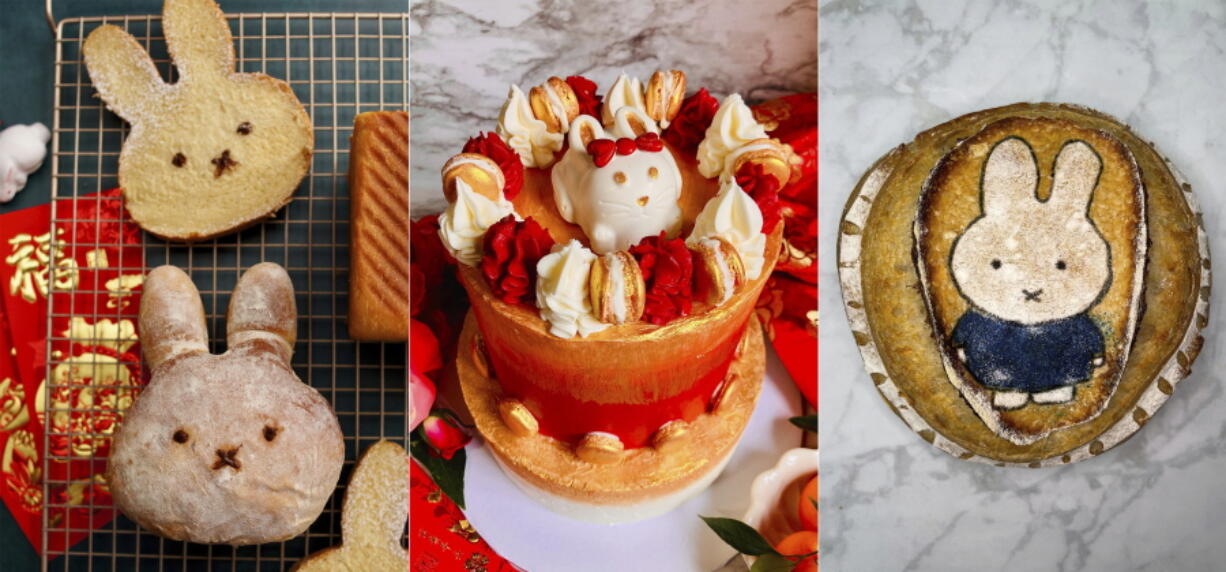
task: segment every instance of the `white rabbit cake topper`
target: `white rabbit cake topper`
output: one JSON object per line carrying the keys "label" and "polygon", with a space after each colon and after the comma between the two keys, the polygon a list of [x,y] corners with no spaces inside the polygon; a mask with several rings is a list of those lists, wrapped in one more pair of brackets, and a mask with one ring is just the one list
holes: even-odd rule
{"label": "white rabbit cake topper", "polygon": [[[1107,134],[1051,120],[1018,119],[1002,122],[959,144],[934,169],[925,185],[915,231],[925,298],[939,336],[947,375],[983,421],[997,434],[1017,444],[1029,444],[1060,428],[1089,420],[1101,412],[1119,380],[1131,346],[1142,293],[1145,240],[1144,190],[1134,159],[1124,146]],[[1039,164],[1052,165],[1041,177]]]}
{"label": "white rabbit cake topper", "polygon": [[239,229],[271,215],[287,203],[309,167],[313,140],[311,120],[287,83],[261,73],[236,73],[231,31],[220,8],[211,0],[165,0],[162,21],[167,47],[179,76],[175,84],[163,81],[148,54],[134,38],[116,26],[106,24],[92,31],[82,46],[84,61],[97,90],[109,108],[132,125],[119,159],[119,179],[131,217],[145,230],[169,240],[202,240]]}
{"label": "white rabbit cake topper", "polygon": [[293,288],[286,270],[275,264],[263,263],[246,270],[232,294],[227,315],[227,351],[217,356],[209,352],[205,317],[199,294],[186,273],[170,265],[152,270],[145,283],[140,315],[143,356],[151,378],[117,431],[106,474],[118,509],[143,526],[174,540],[241,545],[285,540],[301,533],[318,517],[338,482],[345,454],[340,426],[326,398],[298,378],[290,364],[297,320]]}
{"label": "white rabbit cake topper", "polygon": [[606,132],[597,120],[590,116],[578,116],[568,134],[570,148],[563,158],[554,168],[551,175],[555,202],[563,219],[580,225],[590,240],[592,250],[600,255],[628,248],[647,236],[652,236],[664,231],[673,237],[680,230],[682,215],[678,202],[682,189],[681,174],[670,151],[663,144],[652,121],[635,108],[623,107],[616,114],[614,125]]}

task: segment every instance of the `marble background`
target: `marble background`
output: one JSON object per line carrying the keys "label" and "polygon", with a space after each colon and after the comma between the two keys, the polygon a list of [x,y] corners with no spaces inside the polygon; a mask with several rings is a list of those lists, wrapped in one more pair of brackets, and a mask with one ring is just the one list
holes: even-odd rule
{"label": "marble background", "polygon": [[551,76],[584,75],[597,82],[601,95],[621,71],[647,79],[657,68],[685,70],[691,91],[703,86],[717,96],[739,91],[748,100],[761,100],[785,93],[817,90],[815,0],[712,1],[666,0],[655,2],[621,2],[561,0],[451,1],[414,1],[411,7],[412,109],[411,163],[413,215],[420,216],[444,210],[439,170],[448,157],[460,151],[465,141],[480,131],[493,131],[510,84],[517,83],[526,91]]}
{"label": "marble background", "polygon": [[824,570],[1068,570],[1200,571],[1226,569],[1226,401],[1221,380],[1226,348],[1222,288],[1216,288],[1206,345],[1191,377],[1180,383],[1172,398],[1134,438],[1100,457],[1058,469],[1004,469],[959,461],[926,444],[889,411],[865,373],[845,320],[835,268],[835,234],[842,205],[861,173],[879,156],[921,130],[970,111],[1020,101],[1058,101],[1085,104],[1121,118],[1164,151],[1188,178],[1202,201],[1213,253],[1226,256],[1226,147],[1219,139],[1226,130],[1226,2],[1016,1],[925,0],[878,3],[832,0],[821,2],[821,230],[822,549]]}

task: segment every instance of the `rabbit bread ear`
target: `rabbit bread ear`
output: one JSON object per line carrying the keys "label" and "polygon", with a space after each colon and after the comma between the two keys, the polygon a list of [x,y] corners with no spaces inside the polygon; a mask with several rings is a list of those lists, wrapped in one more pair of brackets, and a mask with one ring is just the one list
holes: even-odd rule
{"label": "rabbit bread ear", "polygon": [[231,297],[227,315],[227,345],[230,350],[251,344],[262,344],[269,347],[288,364],[296,338],[296,307],[292,283],[286,271],[280,265],[265,262],[253,266],[242,275]]}
{"label": "rabbit bread ear", "polygon": [[83,58],[90,77],[98,93],[112,111],[130,123],[136,123],[144,110],[154,105],[153,100],[157,99],[166,87],[147,52],[133,37],[114,25],[106,24],[93,30],[82,45]]}
{"label": "rabbit bread ear", "polygon": [[163,26],[169,53],[184,83],[199,79],[223,77],[234,73],[235,57],[230,29],[222,11],[213,0],[166,0],[163,10]]}
{"label": "rabbit bread ear", "polygon": [[1038,172],[1033,152],[1027,143],[1018,137],[1009,137],[999,142],[993,147],[985,164],[982,177],[982,196],[983,212],[985,216],[1004,215],[1011,211],[1015,205],[1021,204],[1025,201],[1036,202],[1037,198],[1035,192],[1038,180]]}
{"label": "rabbit bread ear", "polygon": [[144,359],[150,370],[156,369],[160,364],[183,355],[207,352],[207,333],[203,306],[197,290],[188,275],[175,266],[161,266],[150,272],[144,283],[140,308],[139,321]]}
{"label": "rabbit bread ear", "polygon": [[350,480],[343,502],[342,519],[343,543],[355,545],[388,545],[398,547],[408,515],[408,463],[405,449],[390,441],[380,441],[369,448],[359,461]]}
{"label": "rabbit bread ear", "polygon": [[1050,203],[1062,209],[1077,212],[1085,212],[1088,208],[1091,197],[1102,169],[1102,160],[1085,141],[1068,141],[1062,148],[1056,159],[1053,174],[1053,184]]}

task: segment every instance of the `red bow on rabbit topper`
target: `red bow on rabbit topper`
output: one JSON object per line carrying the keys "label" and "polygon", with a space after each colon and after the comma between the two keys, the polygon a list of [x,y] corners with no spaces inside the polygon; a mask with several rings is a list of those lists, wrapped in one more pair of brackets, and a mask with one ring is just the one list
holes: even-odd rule
{"label": "red bow on rabbit topper", "polygon": [[646,152],[658,152],[664,150],[663,141],[657,133],[648,132],[640,135],[636,139],[622,138],[615,140],[609,139],[595,139],[588,144],[586,150],[593,157],[593,161],[597,168],[606,166],[612,159],[615,153],[619,155],[630,155],[636,150],[642,150]]}

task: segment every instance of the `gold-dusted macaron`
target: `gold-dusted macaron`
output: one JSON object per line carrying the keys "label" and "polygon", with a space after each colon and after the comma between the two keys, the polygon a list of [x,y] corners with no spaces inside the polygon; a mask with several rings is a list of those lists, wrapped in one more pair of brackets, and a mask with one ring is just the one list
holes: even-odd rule
{"label": "gold-dusted macaron", "polygon": [[617,251],[599,257],[592,263],[589,278],[589,290],[593,313],[600,321],[613,324],[632,322],[640,319],[645,307],[645,282],[637,262],[629,252]]}
{"label": "gold-dusted macaron", "polygon": [[571,87],[563,79],[556,77],[550,77],[544,84],[531,88],[528,95],[531,108],[535,117],[545,123],[548,131],[555,133],[562,133],[567,131],[571,123],[579,114],[579,104],[577,96]]}
{"label": "gold-dusted macaron", "polygon": [[659,124],[661,128],[665,128],[678,114],[686,92],[686,75],[680,70],[657,70],[650,78],[646,88],[645,103],[648,116]]}
{"label": "gold-dusted macaron", "polygon": [[442,180],[444,194],[448,202],[456,202],[456,192],[455,181],[460,178],[475,192],[493,201],[498,201],[502,199],[505,179],[501,169],[492,159],[483,155],[474,153],[461,153],[450,158],[444,165],[442,169]]}
{"label": "gold-dusted macaron", "polygon": [[576,448],[576,455],[583,461],[596,464],[606,464],[614,462],[620,459],[624,451],[624,445],[617,436],[606,433],[593,432],[585,435],[580,441]]}
{"label": "gold-dusted macaron", "polygon": [[699,263],[695,265],[695,293],[697,298],[713,305],[719,305],[725,302],[741,287],[747,282],[741,257],[735,247],[724,239],[717,237],[710,237],[698,241],[690,247],[696,252]]}
{"label": "gold-dusted macaron", "polygon": [[499,414],[505,424],[516,434],[522,436],[529,436],[537,434],[539,430],[539,423],[535,417],[521,401],[513,398],[504,398],[498,401]]}
{"label": "gold-dusted macaron", "polygon": [[761,165],[765,172],[775,177],[779,182],[781,188],[788,183],[792,175],[792,166],[790,159],[793,154],[783,144],[773,139],[756,139],[747,143],[732,153],[732,175],[740,172],[741,168],[749,164]]}
{"label": "gold-dusted macaron", "polygon": [[689,426],[684,420],[675,420],[666,423],[657,429],[652,438],[652,445],[658,452],[667,453],[676,450],[688,441],[687,437]]}

